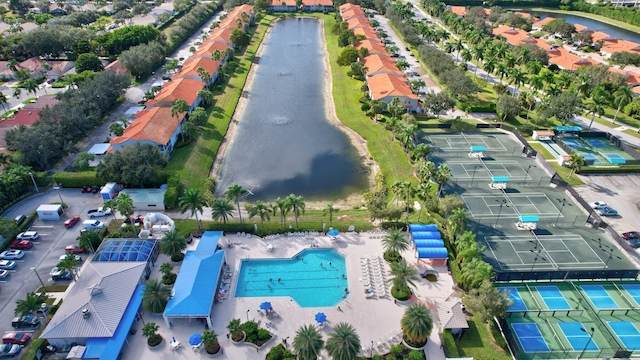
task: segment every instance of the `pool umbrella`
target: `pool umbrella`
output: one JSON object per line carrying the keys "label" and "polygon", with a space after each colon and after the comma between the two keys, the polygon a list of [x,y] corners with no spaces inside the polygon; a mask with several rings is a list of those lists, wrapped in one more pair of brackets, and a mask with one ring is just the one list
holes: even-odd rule
{"label": "pool umbrella", "polygon": [[202,343],[202,338],[201,334],[197,333],[192,335],[191,336],[189,339],[189,344],[193,346],[196,346]]}
{"label": "pool umbrella", "polygon": [[316,314],[315,317],[316,322],[321,323],[322,323],[326,322],[327,318],[325,314],[322,312],[320,312]]}
{"label": "pool umbrella", "polygon": [[331,229],[328,231],[328,235],[334,237],[338,236],[339,235],[339,231],[335,229]]}
{"label": "pool umbrella", "polygon": [[272,310],[272,306],[270,302],[264,302],[260,304],[260,309],[263,310],[267,311]]}

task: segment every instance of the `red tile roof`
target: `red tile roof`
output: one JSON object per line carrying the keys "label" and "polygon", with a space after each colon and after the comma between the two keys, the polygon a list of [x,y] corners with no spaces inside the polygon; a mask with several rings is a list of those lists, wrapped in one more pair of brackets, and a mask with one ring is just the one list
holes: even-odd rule
{"label": "red tile roof", "polygon": [[352,3],[346,3],[339,6],[339,9],[341,13],[347,10],[352,9],[357,9],[361,10],[361,7]]}
{"label": "red tile roof", "polygon": [[199,46],[196,52],[191,57],[211,56],[217,50],[223,53],[228,49],[232,47],[225,42],[219,41],[207,41]]}
{"label": "red tile roof", "polygon": [[468,11],[465,6],[451,6],[450,9],[450,11],[456,15],[461,16],[467,15]]}
{"label": "red tile roof", "polygon": [[377,54],[373,54],[361,59],[362,64],[368,69],[366,75],[370,75],[381,72],[388,73],[394,73],[403,76],[403,72],[395,65],[395,61],[391,58],[387,56]]}
{"label": "red tile roof", "polygon": [[175,132],[179,125],[179,121],[177,117],[171,116],[171,107],[154,107],[139,112],[135,121],[130,124],[125,130],[122,136],[111,139],[110,144],[121,144],[128,141],[135,140],[149,140],[163,145],[167,144]]}
{"label": "red tile roof", "polygon": [[574,24],[574,26],[577,32],[594,33],[594,31],[583,25],[579,24]]}
{"label": "red tile roof", "polygon": [[598,31],[594,31],[592,35],[593,42],[595,43],[600,40],[602,40],[605,42],[617,42],[618,40],[610,35],[603,32]]}
{"label": "red tile roof", "polygon": [[209,74],[213,76],[220,66],[220,62],[214,60],[210,57],[190,57],[183,65],[180,71],[172,76],[171,77],[175,79],[184,77],[188,78],[192,78],[197,80],[201,80],[201,79],[197,71],[197,69],[201,67],[210,73]]}
{"label": "red tile roof", "polygon": [[196,99],[198,91],[203,88],[203,83],[199,80],[188,78],[180,78],[175,80],[167,82],[161,90],[155,97],[154,99],[150,100],[145,104],[148,106],[164,106],[171,107],[174,101],[180,99],[185,100],[190,105],[192,105]]}
{"label": "red tile roof", "polygon": [[627,85],[635,85],[640,83],[640,74],[631,71],[620,69],[613,67],[609,67],[608,70],[609,72],[618,74],[622,75],[625,79]]}
{"label": "red tile roof", "polygon": [[368,54],[375,54],[388,55],[388,52],[387,52],[383,43],[379,41],[374,41],[366,39],[355,43],[354,47],[359,50],[364,47],[368,49]]}
{"label": "red tile roof", "polygon": [[271,2],[271,6],[282,6],[283,2],[285,6],[296,6],[296,0],[272,0]]}
{"label": "red tile roof", "polygon": [[366,39],[370,39],[380,41],[380,39],[375,31],[371,28],[363,28],[360,27],[353,29],[355,35],[361,35],[365,37]]}
{"label": "red tile roof", "polygon": [[364,27],[371,28],[370,24],[367,18],[354,17],[346,21],[348,25],[347,28],[351,30],[352,30],[358,27]]}
{"label": "red tile roof", "polygon": [[629,52],[640,53],[640,45],[634,42],[629,41],[625,40],[620,40],[616,42],[608,42],[603,44],[601,50],[607,53],[622,52]]}
{"label": "red tile roof", "polygon": [[230,37],[232,32],[232,28],[228,28],[218,27],[211,32],[209,36],[205,41],[213,41],[220,40],[225,41],[231,44],[233,43]]}
{"label": "red tile roof", "polygon": [[410,87],[407,83],[407,79],[399,75],[393,74],[379,74],[367,78],[367,82],[373,99],[378,100],[387,97],[404,97],[416,100],[420,98],[412,92]]}
{"label": "red tile roof", "polygon": [[589,66],[599,64],[598,60],[590,59],[585,59],[577,55],[571,53],[565,49],[561,47],[548,52],[549,56],[549,63],[554,64],[563,69],[570,70],[575,70],[579,67],[584,66]]}
{"label": "red tile roof", "polygon": [[554,20],[556,19],[552,17],[547,17],[543,19],[535,22],[532,25],[532,27],[537,28],[541,28],[545,25]]}

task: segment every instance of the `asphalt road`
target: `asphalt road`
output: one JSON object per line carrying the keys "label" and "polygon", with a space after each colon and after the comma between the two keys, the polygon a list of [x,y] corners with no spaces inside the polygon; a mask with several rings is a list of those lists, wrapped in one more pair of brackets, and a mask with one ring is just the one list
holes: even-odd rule
{"label": "asphalt road", "polygon": [[[82,220],[87,220],[86,212],[90,209],[99,207],[103,202],[99,194],[83,194],[77,189],[64,189],[57,191],[51,190],[34,196],[23,201],[5,213],[4,216],[12,219],[21,214],[28,215],[35,211],[41,204],[47,204],[60,201],[60,196],[69,206],[62,219],[57,221],[42,221],[38,219],[31,225],[30,230],[40,233],[40,240],[30,249],[26,251],[23,259],[17,261],[16,270],[11,270],[8,278],[0,282],[0,330],[3,333],[12,329],[11,322],[13,318],[16,300],[24,299],[27,293],[37,290],[41,285],[36,274],[40,276],[45,285],[66,284],[70,281],[62,281],[54,282],[50,279],[49,272],[57,265],[59,257],[63,254],[65,246],[74,243],[81,227],[81,221],[72,228],[66,229],[63,224],[64,220],[73,215],[80,215]],[[30,269],[35,268],[35,272]]]}

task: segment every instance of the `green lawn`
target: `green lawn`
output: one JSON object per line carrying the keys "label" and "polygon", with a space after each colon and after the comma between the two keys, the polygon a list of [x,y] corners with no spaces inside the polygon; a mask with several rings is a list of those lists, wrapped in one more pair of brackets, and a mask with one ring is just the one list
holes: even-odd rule
{"label": "green lawn", "polygon": [[[578,176],[574,175],[569,179],[569,175],[571,171],[568,167],[564,167],[560,165],[555,161],[547,161],[555,170],[558,174],[562,180],[573,186],[580,185],[584,185],[584,181],[580,180]],[[544,159],[552,160],[556,158],[539,143],[529,143],[529,146],[534,150],[542,155]]]}
{"label": "green lawn", "polygon": [[636,131],[631,129],[626,129],[621,132],[623,132],[627,134],[635,137],[640,138],[640,134]]}
{"label": "green lawn", "polygon": [[530,142],[529,145],[531,148],[541,155],[544,159],[551,160],[555,159],[555,158],[542,144],[535,142]]}
{"label": "green lawn", "polygon": [[240,65],[229,79],[222,92],[215,92],[213,105],[208,108],[209,118],[207,124],[199,129],[197,139],[189,145],[175,150],[166,169],[180,177],[180,181],[185,188],[203,188],[205,182],[209,175],[212,165],[221,143],[228,129],[231,119],[239,100],[254,56],[266,32],[268,25],[275,17],[266,15],[253,30],[254,32],[251,42],[243,53],[237,55],[240,61]]}
{"label": "green lawn", "polygon": [[464,330],[462,338],[456,338],[456,342],[461,357],[472,357],[478,360],[507,360],[511,359],[511,356],[494,342],[493,337],[488,327],[488,325],[483,323],[478,316],[474,316],[472,319],[468,319],[469,329]]}

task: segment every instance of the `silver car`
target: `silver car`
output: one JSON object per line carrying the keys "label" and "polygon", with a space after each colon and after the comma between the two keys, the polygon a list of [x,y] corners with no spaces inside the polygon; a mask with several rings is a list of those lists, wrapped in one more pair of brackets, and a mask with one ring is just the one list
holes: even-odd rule
{"label": "silver car", "polygon": [[0,260],[0,269],[5,270],[11,270],[15,269],[16,265],[15,261],[7,260]]}
{"label": "silver car", "polygon": [[25,253],[21,250],[7,250],[1,253],[0,254],[0,259],[5,260],[18,260],[23,258]]}
{"label": "silver car", "polygon": [[0,344],[0,358],[11,358],[15,357],[19,354],[21,350],[21,346],[17,344]]}

